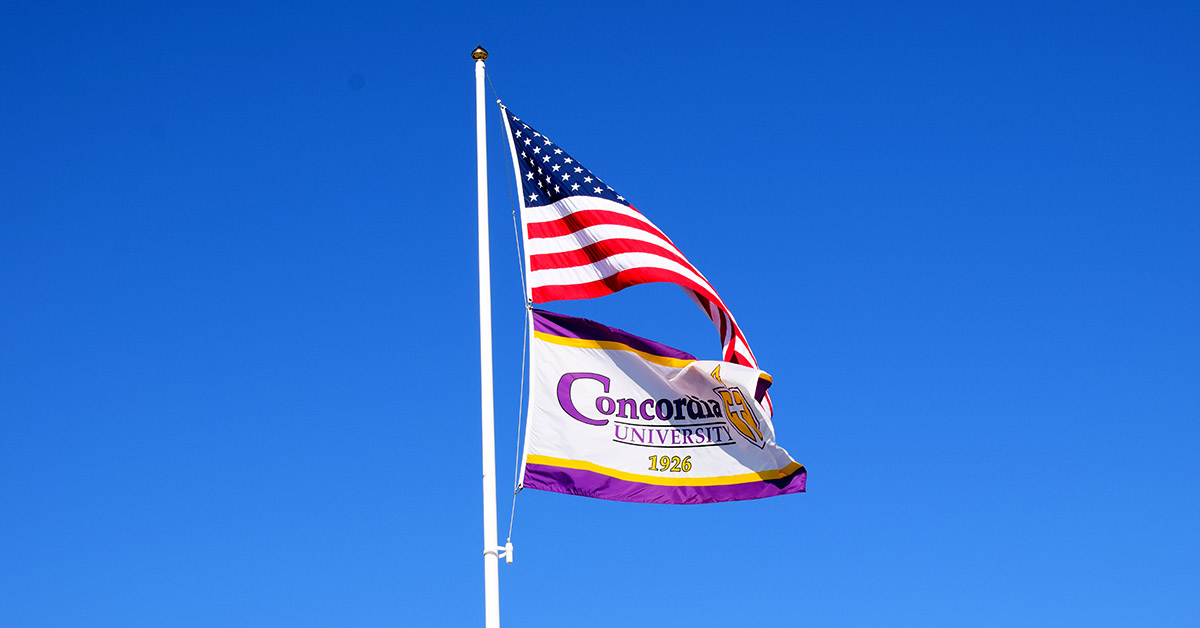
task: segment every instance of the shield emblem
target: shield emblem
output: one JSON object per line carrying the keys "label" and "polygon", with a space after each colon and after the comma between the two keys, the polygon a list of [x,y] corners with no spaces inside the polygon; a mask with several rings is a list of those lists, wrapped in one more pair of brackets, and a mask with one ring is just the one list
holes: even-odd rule
{"label": "shield emblem", "polygon": [[746,440],[760,449],[765,447],[765,439],[762,433],[761,421],[752,405],[748,403],[740,387],[720,387],[713,389],[720,397],[724,406],[726,418],[733,430]]}

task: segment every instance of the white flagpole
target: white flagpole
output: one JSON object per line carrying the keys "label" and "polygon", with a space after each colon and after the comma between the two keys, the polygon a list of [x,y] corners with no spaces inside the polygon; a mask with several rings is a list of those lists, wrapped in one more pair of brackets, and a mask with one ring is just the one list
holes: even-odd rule
{"label": "white flagpole", "polygon": [[485,628],[499,628],[499,588],[498,577],[499,557],[501,549],[498,545],[493,386],[488,207],[486,149],[485,90],[485,60],[489,54],[481,47],[476,47],[471,56],[475,60],[477,153],[478,221],[479,297],[481,366],[483,501],[484,568],[485,592]]}

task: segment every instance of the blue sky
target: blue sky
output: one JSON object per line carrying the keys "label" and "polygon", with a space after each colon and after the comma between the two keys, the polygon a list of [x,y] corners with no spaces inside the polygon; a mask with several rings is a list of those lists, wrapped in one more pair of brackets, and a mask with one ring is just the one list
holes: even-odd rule
{"label": "blue sky", "polygon": [[[516,564],[500,567],[504,625],[1193,626],[1200,622],[1200,500],[1192,470],[1200,436],[1200,11],[1194,3],[602,4],[211,3],[191,4],[21,3],[0,9],[0,325],[0,624],[7,626],[454,626],[482,624],[472,48],[487,47],[491,80],[507,105],[602,177],[665,230],[720,291],[772,376],[778,441],[810,469],[808,494],[699,508],[622,504],[527,491],[516,500]],[[510,510],[523,318],[503,135],[491,110],[492,253],[502,537]],[[718,355],[711,323],[673,286],[640,286],[609,298],[552,305],[707,357]]]}

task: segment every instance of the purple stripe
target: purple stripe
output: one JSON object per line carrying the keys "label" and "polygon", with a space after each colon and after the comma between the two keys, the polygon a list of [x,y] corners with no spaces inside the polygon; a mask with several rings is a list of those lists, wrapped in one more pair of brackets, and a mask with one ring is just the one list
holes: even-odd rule
{"label": "purple stripe", "polygon": [[663,357],[688,360],[696,360],[695,356],[651,340],[639,337],[618,329],[591,320],[533,309],[534,331],[562,337],[589,340],[618,342],[644,352]]}
{"label": "purple stripe", "polygon": [[761,403],[762,402],[767,390],[772,384],[772,380],[760,376],[756,388],[754,395],[755,400]]}
{"label": "purple stripe", "polygon": [[805,492],[807,471],[802,467],[786,478],[772,481],[758,481],[739,484],[714,486],[663,486],[623,480],[604,475],[596,472],[530,463],[526,465],[524,487],[535,489],[617,501],[672,504],[697,504],[756,499],[794,493]]}

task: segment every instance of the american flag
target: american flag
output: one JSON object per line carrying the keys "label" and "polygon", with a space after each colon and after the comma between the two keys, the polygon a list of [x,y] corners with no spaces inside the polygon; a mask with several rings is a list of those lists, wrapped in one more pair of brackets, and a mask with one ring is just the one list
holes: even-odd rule
{"label": "american flag", "polygon": [[660,229],[634,208],[627,200],[545,136],[502,106],[522,194],[523,221],[525,225],[530,297],[534,303],[605,296],[640,283],[664,282],[677,284],[705,311],[720,333],[724,360],[756,368],[757,363],[741,330],[711,284]]}

